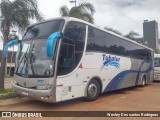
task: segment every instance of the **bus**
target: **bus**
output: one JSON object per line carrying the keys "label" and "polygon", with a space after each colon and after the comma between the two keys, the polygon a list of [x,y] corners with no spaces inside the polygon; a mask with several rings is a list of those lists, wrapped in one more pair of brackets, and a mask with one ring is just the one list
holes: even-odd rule
{"label": "bus", "polygon": [[154,54],[154,80],[159,81],[160,79],[160,54]]}
{"label": "bus", "polygon": [[[45,102],[52,103],[59,102],[76,98],[83,97],[89,101],[96,100],[100,94],[106,92],[125,88],[133,86],[144,86],[153,80],[153,67],[154,69],[153,60],[154,57],[153,50],[149,48],[121,36],[100,28],[94,25],[79,19],[68,17],[62,17],[49,20],[34,24],[28,27],[22,39],[23,40],[15,40],[11,41],[6,45],[5,49],[13,44],[18,44],[19,48],[17,54],[15,71],[14,75],[13,88],[18,94],[30,97],[34,99],[39,100]],[[6,55],[5,51],[3,55]]]}

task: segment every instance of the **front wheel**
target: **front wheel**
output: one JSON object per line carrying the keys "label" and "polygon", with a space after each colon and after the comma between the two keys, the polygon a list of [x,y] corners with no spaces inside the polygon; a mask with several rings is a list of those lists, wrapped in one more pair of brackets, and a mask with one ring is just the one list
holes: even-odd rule
{"label": "front wheel", "polygon": [[100,86],[97,80],[92,80],[89,84],[87,88],[87,95],[86,100],[88,101],[92,101],[97,99],[100,94]]}

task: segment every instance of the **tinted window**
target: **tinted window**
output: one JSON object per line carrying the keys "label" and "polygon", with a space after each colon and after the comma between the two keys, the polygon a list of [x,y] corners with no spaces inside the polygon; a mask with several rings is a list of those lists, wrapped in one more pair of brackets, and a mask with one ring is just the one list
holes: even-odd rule
{"label": "tinted window", "polygon": [[69,22],[65,29],[64,36],[63,41],[62,39],[62,44],[61,51],[59,59],[58,74],[59,75],[63,75],[68,74],[73,70],[76,68],[82,57],[82,56],[84,49],[85,40],[86,32],[86,25],[82,23],[71,21],[73,22]]}
{"label": "tinted window", "polygon": [[85,36],[86,32],[86,25],[82,23],[71,21],[71,23],[70,21],[66,27],[64,35],[64,37],[71,39],[74,43],[75,45],[75,66],[77,66],[82,56],[84,50],[85,38],[86,34]]}
{"label": "tinted window", "polygon": [[155,58],[154,61],[154,66],[156,67],[160,67],[160,58]]}
{"label": "tinted window", "polygon": [[69,22],[67,26],[66,27],[65,31],[64,36],[75,41],[84,41],[85,39],[85,33],[86,27],[85,29],[85,24],[84,24],[77,22]]}
{"label": "tinted window", "polygon": [[118,37],[112,35],[108,33],[106,33],[106,43],[107,51],[108,53],[117,54],[124,54],[122,53],[126,50],[125,49],[124,47],[119,45],[120,42]]}
{"label": "tinted window", "polygon": [[129,57],[135,58],[138,59],[149,60],[150,56],[151,56],[150,52],[151,51],[140,46],[129,41],[125,40],[124,39],[113,35],[106,32],[104,32],[95,28],[89,27],[88,32],[88,38],[87,51],[99,51],[108,53],[113,54]]}
{"label": "tinted window", "polygon": [[32,26],[27,29],[27,33],[25,34],[24,39],[35,38],[43,37],[47,37],[51,34],[55,32],[61,31],[63,24],[64,23],[63,20],[53,20],[55,21],[51,21],[42,23]]}
{"label": "tinted window", "polygon": [[73,44],[63,43],[61,47],[60,58],[59,66],[62,67],[73,67],[74,65],[74,45]]}
{"label": "tinted window", "polygon": [[99,30],[92,27],[89,27],[88,32],[88,36],[87,47],[87,51],[95,51],[106,52],[106,43],[105,32]]}
{"label": "tinted window", "polygon": [[136,44],[130,43],[130,47],[131,46],[129,50],[129,56],[133,58],[145,60],[147,61],[150,60],[151,55],[150,50],[144,48]]}
{"label": "tinted window", "polygon": [[74,51],[75,47],[73,42],[68,40],[64,38],[61,46],[61,49],[59,57],[58,71],[58,75],[64,75],[69,73],[74,69],[75,63],[75,55]]}

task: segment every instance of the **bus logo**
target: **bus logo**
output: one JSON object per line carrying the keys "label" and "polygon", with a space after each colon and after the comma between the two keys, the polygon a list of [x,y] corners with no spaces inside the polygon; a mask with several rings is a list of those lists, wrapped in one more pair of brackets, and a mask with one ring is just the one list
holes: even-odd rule
{"label": "bus logo", "polygon": [[103,54],[102,57],[103,55],[103,61],[104,61],[102,66],[101,69],[102,70],[106,65],[106,67],[111,66],[113,66],[118,69],[119,67],[120,69],[120,62],[119,64],[120,58],[116,57],[117,56],[112,57],[111,55],[107,55]]}

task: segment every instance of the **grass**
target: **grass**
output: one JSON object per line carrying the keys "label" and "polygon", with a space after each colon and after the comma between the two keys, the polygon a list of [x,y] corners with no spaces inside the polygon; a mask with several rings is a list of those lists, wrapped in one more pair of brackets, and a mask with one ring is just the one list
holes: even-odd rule
{"label": "grass", "polygon": [[12,89],[6,89],[4,90],[0,90],[0,99],[5,99],[9,98],[22,97],[20,96]]}
{"label": "grass", "polygon": [[5,78],[13,78],[15,76],[5,76]]}
{"label": "grass", "polygon": [[0,90],[0,94],[13,93],[15,91],[12,89],[3,89],[5,90]]}

